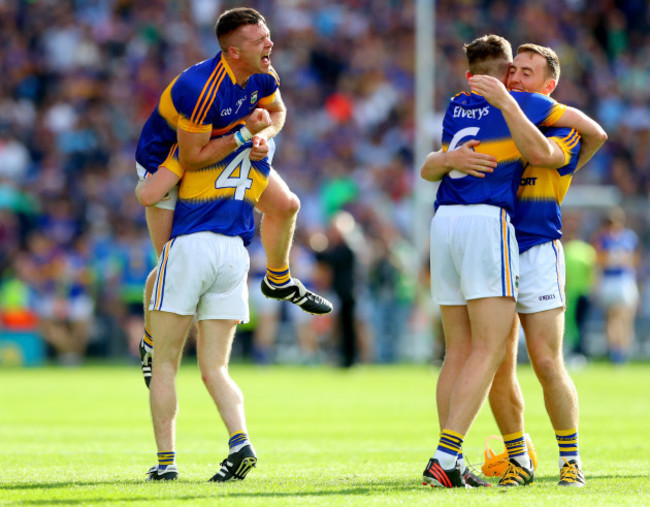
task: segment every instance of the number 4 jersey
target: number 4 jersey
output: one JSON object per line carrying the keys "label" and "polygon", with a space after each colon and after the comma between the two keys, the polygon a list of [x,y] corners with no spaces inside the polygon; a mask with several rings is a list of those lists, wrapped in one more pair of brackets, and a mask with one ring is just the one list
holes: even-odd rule
{"label": "number 4 jersey", "polygon": [[241,236],[245,245],[249,244],[254,234],[255,227],[253,210],[268,182],[274,141],[270,139],[269,143],[271,150],[269,157],[259,161],[251,161],[249,157],[251,149],[251,141],[244,144],[230,155],[215,165],[196,171],[186,171],[180,181],[178,201],[175,210],[171,237],[203,231],[209,231],[229,236]]}
{"label": "number 4 jersey", "polygon": [[[480,144],[473,149],[478,152],[490,154],[497,158],[497,166],[493,173],[486,174],[483,179],[453,171],[444,176],[440,184],[435,205],[436,209],[441,205],[459,205],[486,204],[503,208],[513,216],[517,193],[525,161],[515,144],[501,111],[487,102],[483,97],[477,94],[463,92],[452,98],[443,122],[442,147],[444,151],[453,150],[472,139],[479,140]],[[566,107],[543,95],[535,93],[511,92],[513,96],[527,117],[537,126],[552,126],[563,114]]]}

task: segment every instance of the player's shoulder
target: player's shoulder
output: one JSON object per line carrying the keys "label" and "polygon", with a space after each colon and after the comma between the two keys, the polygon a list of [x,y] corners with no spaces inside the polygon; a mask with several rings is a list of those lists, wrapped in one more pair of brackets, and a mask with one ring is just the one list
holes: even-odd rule
{"label": "player's shoulder", "polygon": [[512,91],[511,94],[521,107],[549,107],[558,104],[555,100],[548,96],[540,93],[528,92]]}
{"label": "player's shoulder", "polygon": [[222,64],[220,57],[220,53],[218,55],[212,58],[199,62],[184,70],[178,77],[175,84],[175,87],[191,90],[196,89],[202,90],[205,85],[211,78]]}

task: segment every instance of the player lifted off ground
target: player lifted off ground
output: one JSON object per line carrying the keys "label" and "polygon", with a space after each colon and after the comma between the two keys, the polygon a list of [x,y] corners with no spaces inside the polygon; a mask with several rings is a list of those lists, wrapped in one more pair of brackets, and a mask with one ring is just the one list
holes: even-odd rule
{"label": "player lifted off ground", "polygon": [[[267,156],[269,140],[279,132],[285,122],[286,110],[279,91],[279,79],[271,64],[272,43],[269,31],[261,14],[251,8],[238,8],[224,12],[216,23],[216,33],[222,51],[213,58],[190,67],[174,79],[162,94],[158,105],[143,128],[136,152],[137,169],[141,179],[154,177],[166,183],[174,179],[174,164],[192,172],[199,172],[221,161],[244,143],[252,143],[250,159],[255,161]],[[255,207],[263,213],[261,237],[267,258],[267,274],[262,283],[261,290],[265,296],[289,301],[314,314],[330,313],[332,306],[327,300],[309,291],[297,279],[292,278],[289,268],[289,255],[297,214],[300,204],[298,199],[272,168],[268,185]],[[145,189],[139,200],[147,206],[146,217],[151,238],[158,256],[170,235],[178,190],[173,189],[158,202]],[[217,182],[198,181],[192,192],[199,192],[201,183],[213,185],[225,193],[232,193],[241,180],[253,184],[234,166],[229,174],[223,173]],[[150,379],[152,335],[149,331],[148,315],[145,311],[145,335],[141,345],[142,365],[146,383]],[[152,271],[146,284],[145,301],[149,300],[155,275]],[[196,200],[189,197],[181,205],[198,214]]]}
{"label": "player lifted off ground", "polygon": [[[438,190],[431,230],[432,295],[440,306],[447,348],[437,387],[437,405],[442,432],[437,450],[424,471],[424,482],[433,486],[462,487],[466,484],[458,459],[462,452],[462,442],[488,392],[494,374],[505,356],[505,349],[514,321],[519,271],[517,245],[511,219],[514,210],[517,189],[526,160],[538,165],[561,164],[565,156],[558,146],[545,138],[535,126],[553,126],[565,113],[566,107],[542,95],[519,93],[505,96],[491,104],[478,94],[461,93],[452,99],[443,123],[443,151],[451,151],[470,140],[476,151],[496,157],[496,169],[481,178],[453,171],[444,176]],[[480,84],[484,79],[505,83],[512,59],[510,44],[502,37],[491,35],[482,37],[465,46],[470,70],[467,75],[472,85]],[[428,158],[422,169],[423,178],[431,179]]]}
{"label": "player lifted off ground", "polygon": [[[229,434],[229,454],[210,481],[219,482],[244,478],[257,462],[256,454],[248,437],[242,392],[228,374],[228,362],[237,323],[249,321],[247,278],[250,262],[246,248],[254,235],[253,209],[267,184],[270,173],[268,158],[255,155],[261,143],[255,139],[241,144],[231,155],[198,171],[184,171],[177,157],[178,149],[173,151],[164,166],[172,176],[165,178],[149,178],[138,182],[136,193],[141,200],[144,194],[158,201],[180,181],[170,240],[164,246],[158,262],[153,293],[149,306],[151,327],[156,343],[150,389],[150,404],[159,463],[148,471],[148,480],[174,480],[179,476],[175,460],[175,423],[178,407],[175,380],[188,330],[195,315],[198,323],[197,355],[202,378],[215,403]],[[274,78],[267,74],[261,75],[262,81]]]}
{"label": "player lifted off ground", "polygon": [[[576,124],[583,137],[582,148],[576,130],[563,128],[544,129],[545,135],[556,143],[566,155],[565,164],[555,170],[528,165],[521,179],[513,222],[520,251],[520,280],[517,310],[525,331],[530,358],[543,388],[547,410],[556,433],[560,454],[560,486],[584,486],[584,479],[578,448],[578,403],[576,390],[564,366],[562,351],[564,323],[564,257],[562,251],[560,205],[569,187],[574,171],[589,160],[607,138],[601,126],[576,111]],[[510,460],[510,464],[499,484],[513,486],[527,483],[526,477],[532,477],[532,469],[524,440],[523,420],[524,402],[516,377],[516,358],[518,339],[518,326],[514,325],[505,360],[495,376],[490,393],[490,403],[498,425],[504,437]],[[518,54],[510,68],[507,83],[510,90],[550,94],[556,87],[560,73],[559,59],[551,49],[532,44],[524,44],[518,48]],[[493,161],[466,146],[454,152],[432,154],[428,159],[430,172],[437,163],[441,175],[449,165],[461,172],[479,177]],[[503,93],[503,89],[498,85],[494,90]]]}

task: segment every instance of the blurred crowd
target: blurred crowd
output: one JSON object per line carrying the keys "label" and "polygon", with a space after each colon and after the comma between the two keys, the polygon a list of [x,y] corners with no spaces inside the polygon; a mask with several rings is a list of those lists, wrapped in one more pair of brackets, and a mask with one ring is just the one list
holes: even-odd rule
{"label": "blurred crowd", "polygon": [[[141,208],[135,199],[134,151],[139,132],[166,85],[183,69],[218,52],[214,23],[222,10],[243,4],[226,0],[0,0],[0,329],[39,329],[61,361],[74,363],[89,352],[115,356],[134,355],[142,330],[142,286],[155,260]],[[284,306],[259,301],[255,257],[260,255],[259,240],[252,245],[251,289],[254,321],[242,331],[242,352],[261,362],[292,360],[308,362],[426,360],[437,354],[433,336],[440,336],[429,295],[426,261],[413,256],[413,188],[419,184],[414,156],[415,0],[252,0],[245,3],[265,14],[275,45],[271,59],[280,76],[282,94],[288,109],[287,123],[279,137],[274,165],[302,201],[291,273],[327,292],[352,315],[307,319]],[[466,87],[463,43],[488,32],[504,35],[516,46],[527,41],[554,47],[562,62],[562,77],[553,98],[584,110],[606,127],[610,140],[575,180],[574,187],[612,185],[628,213],[628,224],[639,235],[641,247],[650,241],[647,203],[650,183],[650,7],[646,0],[442,0],[435,2],[435,110],[443,115],[449,97]],[[581,208],[575,234],[587,240],[597,232],[603,209]],[[648,259],[640,255],[639,273],[642,286],[640,318],[650,317],[650,306],[644,298],[643,283],[650,275]],[[338,357],[336,342],[352,340],[353,349]],[[439,132],[433,131],[430,148],[439,147]],[[341,272],[340,258],[348,258],[346,274]]]}

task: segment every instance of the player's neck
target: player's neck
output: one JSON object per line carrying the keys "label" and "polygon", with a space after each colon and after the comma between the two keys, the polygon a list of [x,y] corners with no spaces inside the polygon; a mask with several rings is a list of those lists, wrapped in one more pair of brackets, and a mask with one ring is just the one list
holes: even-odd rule
{"label": "player's neck", "polygon": [[245,87],[249,79],[252,74],[249,72],[239,67],[236,62],[231,59],[226,55],[224,55],[224,59],[230,68],[235,78],[236,84],[242,87]]}

